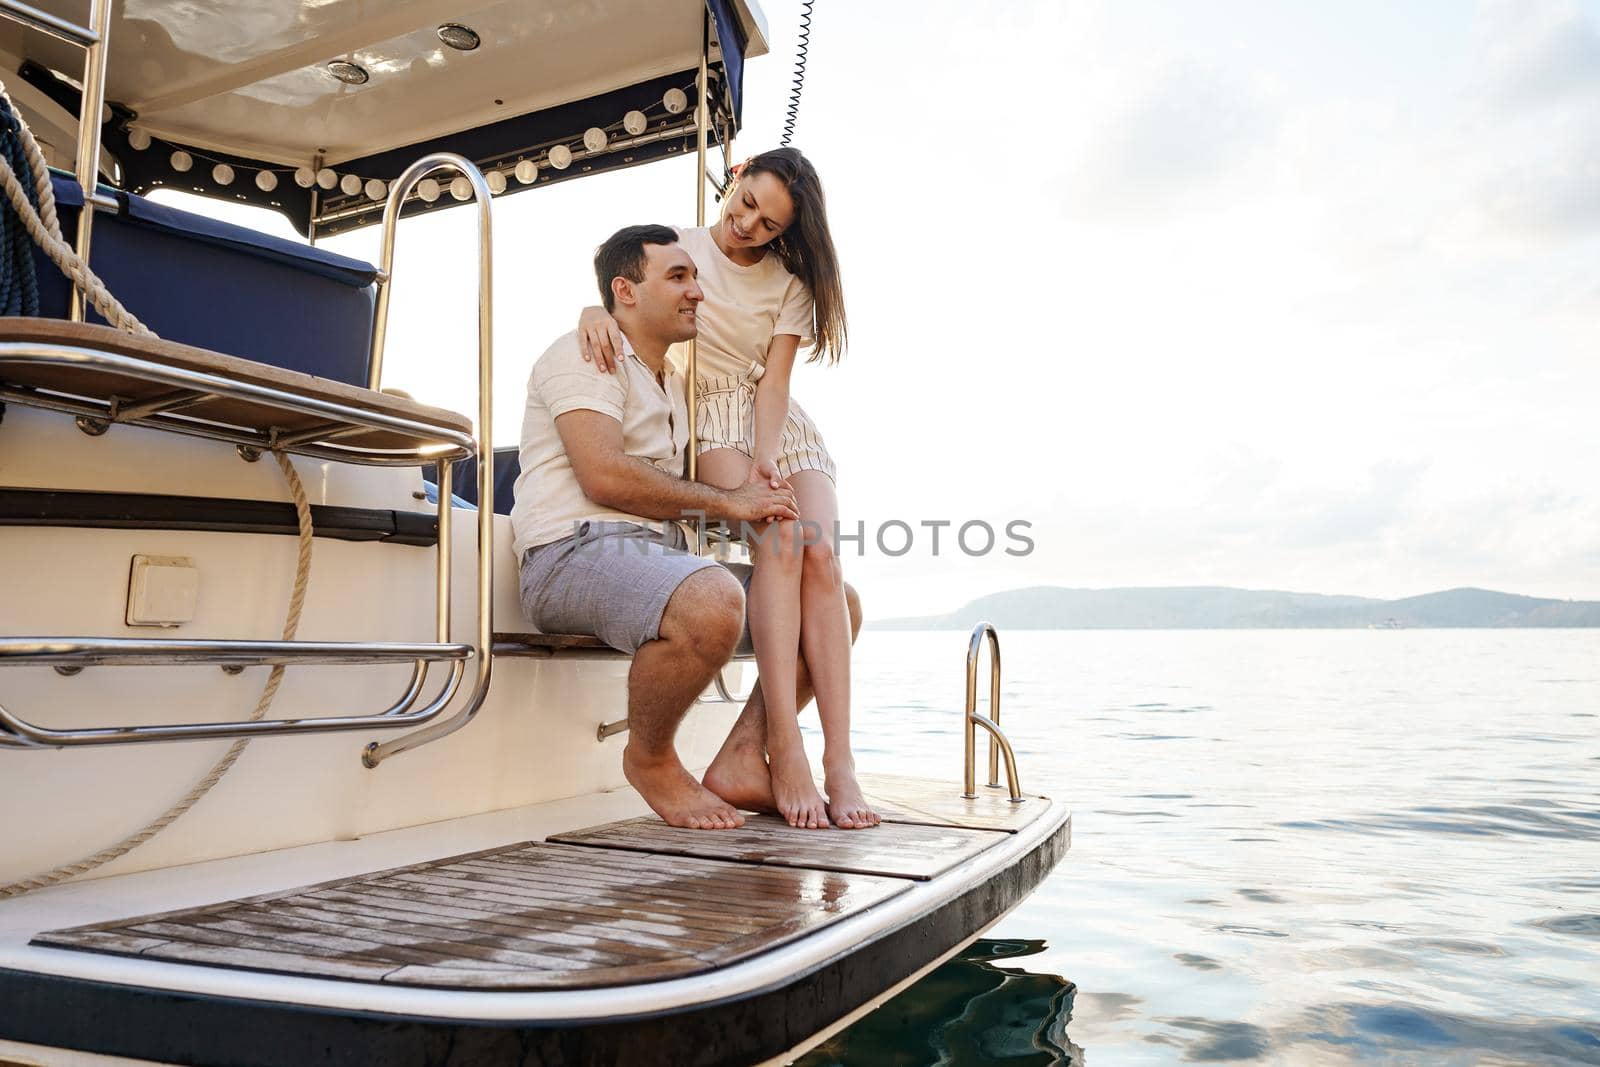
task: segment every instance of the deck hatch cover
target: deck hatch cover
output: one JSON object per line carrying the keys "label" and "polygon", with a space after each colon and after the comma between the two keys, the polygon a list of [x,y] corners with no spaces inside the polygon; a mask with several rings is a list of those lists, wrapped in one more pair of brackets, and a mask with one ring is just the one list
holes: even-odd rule
{"label": "deck hatch cover", "polygon": [[667,979],[734,963],[881,902],[909,888],[905,879],[654,855],[546,843],[526,843],[205,907],[39,934],[33,944],[159,960],[412,986],[505,990],[573,989]]}

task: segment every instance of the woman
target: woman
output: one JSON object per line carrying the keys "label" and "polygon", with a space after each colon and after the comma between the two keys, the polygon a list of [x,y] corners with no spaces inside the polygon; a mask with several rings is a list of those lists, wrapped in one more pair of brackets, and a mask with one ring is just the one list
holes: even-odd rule
{"label": "woman", "polygon": [[[808,361],[836,362],[846,346],[847,326],[838,263],[829,231],[822,187],[812,164],[795,149],[783,148],[756,155],[740,167],[714,226],[679,230],[680,242],[695,260],[705,298],[698,312],[697,369],[698,480],[723,488],[739,488],[755,472],[774,481],[787,480],[799,501],[802,522],[776,522],[753,539],[750,618],[762,693],[767,707],[767,749],[776,808],[792,826],[866,828],[881,821],[860,792],[850,745],[850,625],[834,543],[838,516],[834,465],[813,422],[789,396],[790,377],[800,347],[815,345]],[[796,673],[803,653],[822,721],[825,802],[816,789],[797,722]],[[586,358],[611,371],[622,341],[614,321],[601,308],[588,308],[581,316],[579,334]]]}

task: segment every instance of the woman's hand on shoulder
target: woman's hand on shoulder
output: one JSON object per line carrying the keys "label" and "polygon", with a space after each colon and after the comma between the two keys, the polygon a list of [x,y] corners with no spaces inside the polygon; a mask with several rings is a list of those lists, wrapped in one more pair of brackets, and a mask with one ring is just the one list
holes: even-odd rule
{"label": "woman's hand on shoulder", "polygon": [[619,366],[623,350],[623,338],[615,319],[601,307],[591,306],[585,308],[580,315],[577,333],[583,360],[594,362],[599,370],[606,373],[615,372]]}

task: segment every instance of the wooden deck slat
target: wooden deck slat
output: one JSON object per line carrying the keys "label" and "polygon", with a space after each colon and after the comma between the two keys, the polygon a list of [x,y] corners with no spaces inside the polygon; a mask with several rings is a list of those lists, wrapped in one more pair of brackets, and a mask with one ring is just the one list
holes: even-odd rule
{"label": "wooden deck slat", "polygon": [[[480,902],[487,901],[504,905],[508,914],[514,914],[531,907],[536,907],[540,913],[559,917],[574,924],[597,920],[608,929],[620,929],[655,937],[669,942],[687,945],[715,944],[720,940],[713,932],[685,926],[666,917],[635,917],[626,910],[595,904],[566,903],[559,898],[532,905],[512,895],[491,892],[480,886],[449,890],[444,899],[469,899]],[[413,876],[403,876],[397,883],[417,886],[419,890],[433,896],[441,895],[441,888]]]}
{"label": "wooden deck slat", "polygon": [[[758,930],[770,925],[770,921],[726,911],[720,913],[687,903],[661,903],[644,896],[641,900],[631,902],[621,898],[621,893],[608,891],[599,893],[590,893],[584,910],[643,921],[672,923],[685,930],[703,930],[710,934],[719,934],[731,928]],[[514,895],[536,903],[547,902],[552,894],[557,894],[570,886],[555,885],[547,882],[524,885],[502,878],[478,878],[465,883],[469,888],[473,885],[502,887],[495,892]],[[647,893],[647,887],[641,887],[641,893]]]}
{"label": "wooden deck slat", "polygon": [[159,953],[141,954],[141,958],[159,959],[172,962],[201,964],[340,979],[380,982],[401,964],[331,958],[308,959],[305,955],[287,951],[270,951],[238,946],[174,941],[163,947]]}
{"label": "wooden deck slat", "polygon": [[[653,931],[637,929],[634,925],[623,923],[612,923],[602,916],[574,915],[573,909],[552,907],[538,910],[543,922],[528,916],[528,909],[508,908],[499,911],[485,910],[477,912],[489,919],[521,927],[524,932],[546,930],[553,924],[565,929],[587,934],[594,937],[606,937],[652,949],[669,949],[681,943],[679,939]],[[413,896],[420,901],[431,904],[440,900],[415,889]],[[685,949],[697,945],[704,939],[686,939]],[[386,897],[391,895],[379,892],[380,896]]]}
{"label": "wooden deck slat", "polygon": [[[576,968],[583,964],[559,953],[542,951],[542,946],[519,942],[515,949],[492,937],[465,940],[444,938],[415,928],[398,926],[380,927],[333,923],[311,918],[302,914],[292,916],[287,908],[283,914],[264,913],[235,918],[212,927],[283,940],[296,944],[353,941],[360,945],[352,954],[394,956],[396,948],[414,956],[414,961],[431,965],[443,954],[467,963],[504,964],[527,967]],[[619,961],[609,958],[605,962],[610,965]],[[343,937],[345,931],[359,936]],[[238,917],[239,912],[226,913]]]}
{"label": "wooden deck slat", "polygon": [[[562,872],[562,877],[574,877],[600,884],[635,886],[642,883],[693,892],[693,881],[669,859],[653,856],[628,857],[587,850],[582,853],[583,863],[581,869]],[[760,868],[726,868],[715,872],[719,883],[737,882],[757,893],[769,893],[775,889],[786,891],[794,885],[794,877],[786,872],[767,871]],[[540,870],[536,858],[507,857],[480,857],[466,862],[468,869],[489,868],[520,873]]]}
{"label": "wooden deck slat", "polygon": [[500,922],[495,916],[458,909],[441,908],[421,903],[408,910],[398,906],[401,902],[368,895],[346,894],[349,901],[332,899],[333,890],[323,890],[311,898],[318,906],[346,908],[380,918],[390,918],[400,922],[411,922],[431,916],[471,924],[463,928],[479,931],[484,935],[563,944],[587,944],[620,957],[635,959],[656,958],[662,945],[660,939],[652,939],[646,944],[611,936],[611,930],[586,924],[579,925],[551,920],[543,921]]}
{"label": "wooden deck slat", "polygon": [[516,937],[541,951],[555,953],[576,949],[599,961],[602,957],[615,963],[634,962],[651,953],[634,945],[572,933],[554,924],[547,930],[520,929],[476,920],[468,921],[458,920],[459,926],[444,925],[450,920],[438,917],[430,918],[412,913],[390,911],[372,906],[370,902],[358,905],[318,899],[315,907],[289,907],[283,914],[306,914],[312,917],[333,916],[339,920],[365,926],[380,925],[397,927],[418,932],[430,931],[439,940],[457,939],[472,942],[500,936]]}
{"label": "wooden deck slat", "polygon": [[[685,871],[673,856],[644,853],[624,853],[562,845],[553,840],[544,847],[564,847],[577,849],[574,856],[581,857],[581,868],[572,875],[579,878],[601,874],[619,874],[634,885],[644,879],[665,878],[678,887],[703,894],[693,878],[685,878]],[[788,905],[790,895],[800,889],[816,896],[829,882],[829,872],[817,870],[813,878],[797,881],[793,870],[747,865],[719,867],[716,874],[716,884],[739,885],[745,892],[747,897],[775,901],[780,908]]]}
{"label": "wooden deck slat", "polygon": [[[451,879],[469,874],[488,885],[498,886],[524,894],[546,887],[561,889],[577,884],[585,886],[588,893],[597,898],[609,894],[616,896],[619,905],[650,910],[646,905],[654,905],[664,913],[691,919],[710,917],[716,929],[727,919],[726,913],[681,875],[666,881],[667,891],[662,891],[662,876],[639,872],[630,883],[618,877],[613,880],[597,880],[590,873],[569,872],[558,878],[534,868],[489,866],[480,861],[462,865],[461,874],[450,872],[442,876]],[[760,915],[786,914],[784,904],[762,899],[761,890],[767,887],[752,887],[741,906],[749,909],[747,922],[760,923]],[[671,888],[680,885],[684,887],[675,891]]]}
{"label": "wooden deck slat", "polygon": [[640,817],[574,833],[552,836],[551,841],[601,848],[730,861],[774,867],[794,867],[927,880],[997,843],[1004,831],[890,822],[865,830],[798,829],[773,816],[754,815],[741,828],[709,832],[670,827],[653,817]]}
{"label": "wooden deck slat", "polygon": [[[650,900],[669,906],[681,903],[692,909],[710,905],[701,889],[682,880],[664,882],[659,876],[642,872],[630,880],[619,874],[591,871],[580,875],[575,872],[562,882],[524,874],[524,884],[533,885],[549,884],[556,889],[578,884],[599,897],[609,893],[638,899],[641,893],[647,893]],[[783,918],[792,910],[793,899],[775,903],[760,899],[752,892],[741,898],[741,911],[750,916],[753,922],[763,918]],[[516,867],[496,866],[488,869],[504,873],[516,873]],[[472,869],[486,869],[474,864]],[[758,891],[769,887],[757,886]],[[724,880],[724,886],[732,883]]]}

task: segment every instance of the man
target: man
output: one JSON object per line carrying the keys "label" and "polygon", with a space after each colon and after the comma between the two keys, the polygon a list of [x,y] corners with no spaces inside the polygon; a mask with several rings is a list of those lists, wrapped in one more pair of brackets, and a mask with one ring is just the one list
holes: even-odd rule
{"label": "man", "polygon": [[667,347],[696,335],[696,307],[702,298],[695,265],[668,226],[632,226],[617,232],[596,250],[595,267],[604,305],[619,325],[626,343],[618,374],[599,374],[583,360],[575,332],[561,337],[537,360],[530,376],[512,518],[524,608],[541,631],[593,634],[634,657],[628,680],[629,739],[623,756],[625,776],[658,815],[671,825],[701,829],[728,829],[744,823],[735,806],[770,807],[770,786],[761,752],[762,702],[753,698],[714,767],[729,799],[704,788],[683,766],[672,743],[680,720],[734,652],[744,627],[744,590],[728,569],[687,551],[688,539],[675,521],[695,513],[736,523],[799,518],[789,486],[755,476],[737,490],[724,491],[682,478],[688,421],[681,379],[666,362]]}

